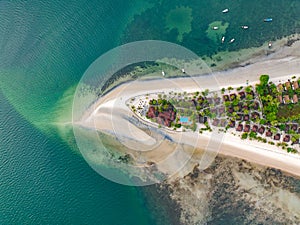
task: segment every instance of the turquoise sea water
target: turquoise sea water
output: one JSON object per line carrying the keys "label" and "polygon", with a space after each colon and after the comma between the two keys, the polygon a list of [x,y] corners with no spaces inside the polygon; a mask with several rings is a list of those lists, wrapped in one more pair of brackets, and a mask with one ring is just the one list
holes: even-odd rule
{"label": "turquoise sea water", "polygon": [[[300,2],[296,0],[281,1],[277,4],[270,4],[274,1],[266,1],[260,6],[261,1],[227,1],[226,3],[234,13],[219,16],[211,11],[212,6],[217,13],[225,7],[224,1],[216,1],[211,5],[204,1],[149,1],[129,0],[53,1],[0,1],[0,174],[0,224],[102,224],[106,225],[129,224],[153,224],[157,223],[148,209],[138,189],[119,185],[108,181],[94,172],[81,157],[76,149],[70,128],[64,125],[70,121],[70,116],[73,92],[81,77],[89,65],[103,53],[125,42],[146,39],[158,39],[171,41],[184,45],[199,54],[209,54],[226,49],[232,50],[259,44],[264,41],[277,38],[274,34],[278,31],[278,37],[296,32],[299,27],[297,9],[300,9]],[[220,20],[229,21],[228,35],[235,36],[240,35],[247,40],[243,42],[237,40],[233,46],[221,46],[206,37],[205,33],[209,23]],[[241,16],[254,32],[254,36],[246,35],[238,28],[239,24],[234,18]],[[173,21],[169,24],[165,24],[165,16],[169,12],[178,13],[182,21]],[[275,22],[266,28],[267,24],[261,23],[261,18],[273,16]],[[186,20],[184,15],[190,15],[191,10],[175,10],[182,5],[192,9],[192,21]],[[192,30],[180,29],[186,26],[191,26]],[[242,8],[252,8],[243,14]],[[265,12],[256,18],[259,10]],[[178,39],[178,32],[183,32],[181,38]],[[153,3],[152,8],[146,9]],[[167,224],[166,220],[160,224]],[[255,5],[260,5],[258,10]]]}
{"label": "turquoise sea water", "polygon": [[[56,110],[55,106],[66,90],[77,84],[83,73],[94,60],[104,52],[117,45],[120,34],[125,25],[131,18],[131,14],[142,8],[134,1],[33,1],[29,2],[19,1],[8,2],[0,0],[0,73],[1,80],[0,111],[1,115],[0,136],[0,224],[142,224],[153,224],[151,216],[144,205],[143,200],[135,188],[115,184],[103,178],[93,171],[81,157],[64,142],[51,124],[55,122],[52,113]],[[68,132],[68,138],[72,140],[72,133]],[[68,109],[63,107],[61,113]]]}

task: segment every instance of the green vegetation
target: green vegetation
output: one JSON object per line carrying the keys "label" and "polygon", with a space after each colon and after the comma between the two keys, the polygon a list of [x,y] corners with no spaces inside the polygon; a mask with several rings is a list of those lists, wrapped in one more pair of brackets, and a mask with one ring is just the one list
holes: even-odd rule
{"label": "green vegetation", "polygon": [[177,128],[181,128],[181,124],[179,123],[178,123],[174,125],[176,129]]}
{"label": "green vegetation", "polygon": [[300,116],[299,118],[300,110],[300,105],[299,103],[297,104],[290,104],[290,107],[286,106],[288,105],[283,105],[279,106],[278,113],[278,118],[280,122],[296,121],[296,122],[300,123]]}
{"label": "green vegetation", "polygon": [[243,133],[241,137],[241,139],[247,139],[248,137],[248,133]]}
{"label": "green vegetation", "polygon": [[249,133],[249,135],[250,141],[252,139],[256,139],[257,137],[257,133],[252,131]]}
{"label": "green vegetation", "polygon": [[277,122],[277,116],[278,112],[279,102],[275,93],[276,93],[276,88],[275,84],[274,86],[269,85],[269,76],[267,75],[261,75],[260,79],[260,83],[256,85],[256,90],[259,95],[261,101],[263,106],[263,111],[266,121],[266,122],[270,122],[272,124],[276,124]]}

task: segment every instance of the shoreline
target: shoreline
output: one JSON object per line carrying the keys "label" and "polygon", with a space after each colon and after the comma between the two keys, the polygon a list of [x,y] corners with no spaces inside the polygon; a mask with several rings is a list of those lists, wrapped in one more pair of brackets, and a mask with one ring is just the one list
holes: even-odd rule
{"label": "shoreline", "polygon": [[[246,67],[251,65],[262,60],[285,57],[290,53],[285,53],[287,48],[291,48],[294,43],[300,42],[300,34],[293,34],[286,37],[274,41],[271,48],[268,47],[268,42],[265,42],[262,46],[245,49],[241,49],[237,51],[227,52],[229,51],[221,52],[216,54],[211,57],[203,56],[204,57],[203,61],[208,65],[213,63],[217,63],[217,67],[210,67],[213,73],[229,71],[233,69]],[[112,91],[116,88],[127,83],[131,82],[135,79],[128,74],[127,73],[125,77],[121,76],[119,81],[118,79],[112,78],[111,85],[107,86],[108,87],[101,92],[105,95]],[[143,76],[139,78],[146,81],[153,80],[157,80],[161,79],[160,72],[154,76]],[[172,75],[166,77],[169,79],[174,79],[178,78],[191,77],[188,75],[183,74],[181,75]],[[191,75],[192,77],[203,76],[207,76],[211,75],[204,70],[197,75]],[[227,61],[223,59],[220,62],[216,59],[220,57],[228,57]],[[238,61],[236,61],[236,57],[238,57]],[[283,52],[283,55],[280,54]]]}
{"label": "shoreline", "polygon": [[[271,58],[253,63],[254,64],[214,73],[212,75],[193,77],[157,80],[144,80],[121,84],[95,102],[80,120],[75,122],[80,126],[92,128],[102,131],[112,129],[111,124],[118,124],[118,131],[120,136],[124,136],[128,135],[128,129],[134,129],[134,133],[147,140],[147,134],[130,124],[126,119],[122,118],[122,114],[132,116],[133,114],[126,105],[126,100],[141,95],[158,92],[163,90],[167,92],[171,90],[187,90],[191,92],[193,90],[199,90],[199,86],[212,90],[228,86],[238,86],[247,81],[250,83],[257,82],[259,75],[264,74],[269,74],[272,81],[282,79],[286,76],[299,75],[298,65],[300,65],[300,55],[297,51],[300,47],[300,42],[296,41],[291,47],[283,47],[280,51],[273,53]],[[243,140],[233,141],[234,137],[230,137],[228,141],[223,142],[219,154],[241,158],[248,161],[279,169],[300,177],[300,158],[291,157],[285,152],[279,153],[275,146],[266,147],[259,143],[260,150],[255,146],[255,142],[245,143]],[[164,131],[180,144],[182,140],[195,139],[191,134],[187,132],[179,135]],[[119,112],[114,117],[113,121],[107,117],[108,115],[106,111],[112,109]],[[202,140],[202,144],[197,144],[197,148],[204,148],[203,143],[208,141],[204,134],[197,138]],[[95,120],[95,116],[100,117],[108,119],[104,122]]]}

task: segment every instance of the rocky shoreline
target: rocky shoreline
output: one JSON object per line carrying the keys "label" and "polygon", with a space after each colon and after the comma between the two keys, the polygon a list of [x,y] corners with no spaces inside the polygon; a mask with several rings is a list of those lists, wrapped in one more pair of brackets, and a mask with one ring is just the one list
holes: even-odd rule
{"label": "rocky shoreline", "polygon": [[300,201],[300,193],[296,191],[297,187],[294,184],[294,178],[282,173],[280,170],[259,166],[236,158],[228,157],[218,156],[213,164],[204,171],[200,171],[196,165],[193,171],[182,179],[177,179],[168,183],[166,181],[165,185],[171,188],[170,196],[175,202],[181,206],[180,224],[271,224],[298,224],[300,220],[300,214],[295,206],[299,205]]}

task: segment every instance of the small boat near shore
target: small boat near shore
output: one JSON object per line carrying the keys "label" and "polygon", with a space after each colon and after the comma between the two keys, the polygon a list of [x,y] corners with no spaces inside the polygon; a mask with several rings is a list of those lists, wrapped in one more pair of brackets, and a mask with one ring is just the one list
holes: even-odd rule
{"label": "small boat near shore", "polygon": [[248,29],[249,27],[244,25],[240,27],[243,29]]}
{"label": "small boat near shore", "polygon": [[227,8],[223,10],[222,9],[222,13],[228,13],[229,11],[229,9]]}
{"label": "small boat near shore", "polygon": [[233,43],[235,40],[233,37],[229,42],[229,43]]}
{"label": "small boat near shore", "polygon": [[264,22],[272,22],[274,20],[271,18],[266,18],[265,17]]}
{"label": "small boat near shore", "polygon": [[211,28],[214,30],[218,30],[220,28],[216,26],[215,26]]}
{"label": "small boat near shore", "polygon": [[221,41],[223,44],[225,40],[225,36],[223,36],[221,40]]}

